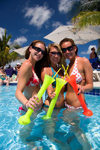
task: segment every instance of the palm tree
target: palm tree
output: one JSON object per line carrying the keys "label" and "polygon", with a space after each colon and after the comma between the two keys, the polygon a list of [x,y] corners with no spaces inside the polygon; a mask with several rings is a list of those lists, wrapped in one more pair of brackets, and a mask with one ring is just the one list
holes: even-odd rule
{"label": "palm tree", "polygon": [[6,47],[9,47],[8,42],[11,38],[13,36],[9,35],[7,36],[6,32],[6,28],[4,34],[2,37],[1,39],[0,37],[0,51],[4,51]]}
{"label": "palm tree", "polygon": [[100,25],[100,11],[89,11],[85,12],[80,12],[76,17],[72,18],[72,21],[75,25],[77,27],[80,29],[84,28],[90,25],[94,26],[99,25]]}
{"label": "palm tree", "polygon": [[97,11],[100,11],[100,0],[80,0],[80,5],[81,3],[80,7],[80,11],[95,11],[93,10]]}
{"label": "palm tree", "polygon": [[[72,22],[73,22],[76,28],[80,29],[84,28],[88,26],[95,26],[100,25],[100,0],[80,0],[81,3],[80,8],[80,13],[76,16],[72,18]],[[100,50],[100,39],[98,39],[98,51],[97,51],[99,54]]]}
{"label": "palm tree", "polygon": [[3,66],[8,63],[12,60],[16,59],[18,55],[17,53],[13,52],[10,54],[9,53],[10,47],[8,43],[12,36],[11,35],[7,35],[6,32],[6,28],[4,34],[2,37],[1,39],[0,37],[0,66]]}

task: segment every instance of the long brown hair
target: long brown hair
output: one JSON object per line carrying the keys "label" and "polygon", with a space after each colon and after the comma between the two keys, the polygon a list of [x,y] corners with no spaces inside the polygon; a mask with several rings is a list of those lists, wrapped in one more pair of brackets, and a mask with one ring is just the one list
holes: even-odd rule
{"label": "long brown hair", "polygon": [[37,42],[38,43],[42,43],[44,45],[45,49],[45,54],[44,54],[42,59],[36,62],[35,67],[34,69],[38,77],[41,79],[41,71],[46,61],[47,53],[47,51],[46,46],[44,42],[39,40],[36,40],[32,41],[32,42],[28,48],[26,50],[25,54],[25,58],[28,59],[30,55],[30,53],[29,49],[31,46],[35,46]]}
{"label": "long brown hair", "polygon": [[30,53],[29,49],[31,46],[35,46],[37,42],[38,43],[42,43],[44,46],[46,50],[46,46],[44,42],[39,40],[35,40],[33,41],[32,42],[26,50],[25,54],[25,58],[28,59],[30,55]]}
{"label": "long brown hair", "polygon": [[62,49],[62,44],[65,42],[70,42],[72,45],[76,47],[76,52],[75,52],[77,56],[78,50],[78,48],[75,43],[73,39],[69,38],[63,38],[65,39],[61,40],[59,44]]}

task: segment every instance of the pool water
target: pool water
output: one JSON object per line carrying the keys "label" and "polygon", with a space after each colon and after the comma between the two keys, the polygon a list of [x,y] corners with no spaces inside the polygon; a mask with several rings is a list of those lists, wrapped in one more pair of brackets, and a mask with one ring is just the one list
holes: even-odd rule
{"label": "pool water", "polygon": [[82,113],[82,111],[77,111],[69,112],[65,109],[61,109],[61,110],[58,109],[54,111],[51,119],[47,120],[43,120],[42,117],[46,114],[46,110],[39,111],[37,115],[35,112],[31,119],[32,121],[29,125],[23,126],[19,124],[18,123],[18,118],[20,117],[20,113],[18,111],[20,104],[16,98],[15,99],[15,94],[16,86],[11,86],[7,87],[5,86],[1,86],[0,89],[0,150],[34,150],[38,149],[43,150],[88,150],[92,149],[95,150],[99,150],[100,148],[100,96],[85,95],[87,104],[88,104],[88,108],[92,110],[94,114],[93,116],[89,118],[85,117]]}

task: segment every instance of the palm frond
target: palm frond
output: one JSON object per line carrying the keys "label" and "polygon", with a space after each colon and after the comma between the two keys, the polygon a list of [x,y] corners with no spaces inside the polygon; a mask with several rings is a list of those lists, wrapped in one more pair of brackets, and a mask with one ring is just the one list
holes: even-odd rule
{"label": "palm frond", "polygon": [[90,25],[95,26],[96,25],[100,25],[100,11],[90,11],[86,12],[80,12],[76,17],[72,18],[72,21],[76,27],[81,28],[82,28],[86,27]]}

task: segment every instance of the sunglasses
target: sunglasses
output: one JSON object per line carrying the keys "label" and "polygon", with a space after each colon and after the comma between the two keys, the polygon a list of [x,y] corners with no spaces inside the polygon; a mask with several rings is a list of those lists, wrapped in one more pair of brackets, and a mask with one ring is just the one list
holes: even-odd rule
{"label": "sunglasses", "polygon": [[61,56],[61,53],[59,52],[49,52],[53,55],[57,55]]}
{"label": "sunglasses", "polygon": [[72,51],[74,46],[73,44],[72,46],[65,48],[63,48],[61,49],[64,54],[68,49],[68,51]]}
{"label": "sunglasses", "polygon": [[38,47],[32,46],[33,49],[35,49],[35,51],[40,52],[44,55],[45,53],[45,51]]}

